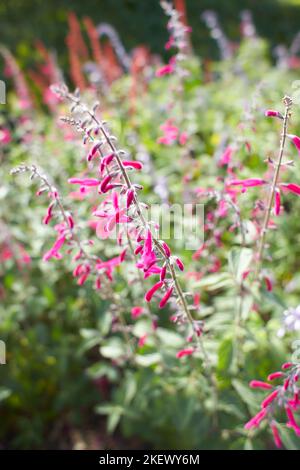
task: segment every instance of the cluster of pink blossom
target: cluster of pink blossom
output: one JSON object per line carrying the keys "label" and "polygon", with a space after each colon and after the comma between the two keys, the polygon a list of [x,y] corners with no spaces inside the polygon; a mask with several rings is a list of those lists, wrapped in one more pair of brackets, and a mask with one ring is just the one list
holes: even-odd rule
{"label": "cluster of pink blossom", "polygon": [[[159,297],[158,307],[162,309],[172,300],[172,306],[179,310],[171,317],[174,322],[189,325],[188,342],[195,340],[195,346],[184,349],[177,354],[178,358],[195,353],[199,347],[199,340],[203,330],[202,322],[194,320],[184,292],[179,282],[178,273],[184,270],[184,265],[180,258],[173,255],[167,243],[158,238],[159,227],[145,218],[144,211],[148,206],[139,200],[138,193],[143,187],[131,181],[132,172],[141,170],[143,166],[141,162],[124,158],[126,152],[117,149],[115,143],[116,139],[110,132],[104,123],[96,117],[96,106],[90,111],[82,101],[78,93],[70,94],[65,86],[52,88],[60,98],[70,101],[74,119],[62,118],[75,126],[83,135],[84,144],[89,147],[86,158],[87,167],[82,175],[69,178],[69,185],[80,187],[78,192],[82,198],[87,194],[100,197],[99,204],[92,208],[93,224],[99,237],[103,239],[110,237],[115,239],[121,250],[120,254],[108,260],[103,261],[98,256],[90,255],[86,247],[94,243],[90,240],[81,241],[72,214],[64,208],[57,190],[35,166],[20,166],[14,172],[30,171],[33,178],[38,178],[42,184],[36,195],[47,194],[50,201],[43,221],[46,225],[59,216],[59,222],[53,226],[57,234],[55,242],[42,258],[46,261],[62,258],[64,252],[72,255],[72,259],[75,264],[73,274],[79,285],[83,285],[91,276],[95,279],[95,287],[107,294],[107,289],[102,287],[112,282],[114,269],[127,260],[134,260],[135,267],[142,274],[142,279],[154,278],[153,285],[147,290],[144,299],[148,305],[154,297]],[[132,308],[132,318],[136,318],[147,311],[143,306],[137,306]],[[146,336],[139,342],[140,347],[146,340]],[[196,298],[193,308],[200,303]],[[80,119],[81,114],[84,119]],[[92,171],[93,175],[88,174]]]}
{"label": "cluster of pink blossom", "polygon": [[[282,447],[282,443],[277,423],[276,416],[280,410],[284,410],[287,418],[286,426],[292,429],[299,438],[300,436],[300,423],[298,424],[293,412],[300,410],[300,390],[299,386],[300,370],[300,364],[288,362],[283,364],[281,370],[270,374],[268,377],[268,381],[273,383],[255,380],[250,382],[250,387],[257,389],[268,390],[270,393],[264,399],[261,404],[261,410],[245,424],[245,429],[248,430],[258,427],[262,421],[266,420],[268,423],[272,432],[275,444],[278,448]],[[274,385],[273,382],[279,379],[282,381],[282,385]]]}

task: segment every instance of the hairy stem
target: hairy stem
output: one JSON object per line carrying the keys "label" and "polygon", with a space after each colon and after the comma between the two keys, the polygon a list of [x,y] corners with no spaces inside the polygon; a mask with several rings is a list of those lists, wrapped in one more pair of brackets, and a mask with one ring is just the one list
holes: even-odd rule
{"label": "hairy stem", "polygon": [[260,271],[265,245],[266,236],[270,219],[276,188],[280,172],[281,165],[286,141],[288,125],[288,120],[290,115],[290,111],[292,104],[292,100],[286,95],[283,100],[285,107],[285,111],[283,119],[282,131],[281,136],[280,145],[277,162],[276,163],[272,182],[267,203],[263,224],[261,231],[261,236],[259,241],[257,257],[257,261],[254,279],[257,279]]}

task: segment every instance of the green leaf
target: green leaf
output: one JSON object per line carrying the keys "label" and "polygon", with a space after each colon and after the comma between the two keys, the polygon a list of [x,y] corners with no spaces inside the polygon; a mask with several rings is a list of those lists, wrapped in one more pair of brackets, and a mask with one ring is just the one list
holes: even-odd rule
{"label": "green leaf", "polygon": [[257,398],[254,394],[249,387],[239,380],[237,379],[232,379],[232,384],[242,401],[249,407],[250,413],[254,413],[256,412],[258,407]]}
{"label": "green leaf", "polygon": [[284,445],[287,450],[300,450],[300,446],[299,439],[295,438],[294,432],[293,431],[286,428],[286,426],[280,424],[276,424],[279,430],[282,441]]}
{"label": "green leaf", "polygon": [[235,278],[236,282],[239,284],[241,284],[243,277],[244,272],[248,270],[249,267],[252,260],[253,254],[252,250],[248,248],[240,248],[234,247],[230,252],[228,256],[229,268],[230,271]]}
{"label": "green leaf", "polygon": [[158,353],[151,353],[153,354],[140,355],[136,355],[136,363],[141,366],[144,367],[148,367],[158,363],[161,362],[161,355]]}
{"label": "green leaf", "polygon": [[101,347],[100,348],[100,352],[103,357],[112,359],[116,359],[124,355],[126,351],[125,352],[125,347],[121,340],[117,338],[112,338],[106,342],[106,344]]}
{"label": "green leaf", "polygon": [[2,387],[0,389],[0,402],[3,401],[10,396],[12,392],[10,392],[12,391],[6,388]]}
{"label": "green leaf", "polygon": [[97,379],[106,376],[111,382],[115,382],[118,379],[119,375],[117,369],[102,362],[97,362],[88,368],[87,371],[88,376],[94,379]]}
{"label": "green leaf", "polygon": [[224,339],[221,343],[219,347],[218,354],[218,362],[217,366],[218,372],[220,372],[222,376],[223,374],[227,376],[232,364],[233,358],[233,341],[231,337],[229,337]]}

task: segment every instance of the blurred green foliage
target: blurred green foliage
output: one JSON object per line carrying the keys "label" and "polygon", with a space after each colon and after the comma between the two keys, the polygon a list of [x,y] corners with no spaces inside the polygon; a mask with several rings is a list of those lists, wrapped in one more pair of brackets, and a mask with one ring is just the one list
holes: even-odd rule
{"label": "blurred green foliage", "polygon": [[[54,0],[47,2],[40,0],[2,0],[0,6],[1,32],[1,42],[11,49],[21,59],[24,64],[28,65],[31,59],[35,40],[40,38],[48,47],[57,50],[60,64],[65,66],[67,62],[65,40],[67,32],[67,13],[73,10],[81,20],[85,16],[90,16],[96,24],[103,22],[109,22],[116,28],[123,42],[129,50],[140,44],[147,44],[153,52],[162,53],[163,45],[167,38],[165,26],[166,20],[162,14],[158,0],[90,0],[86,2],[63,0]],[[239,41],[240,36],[239,27],[239,15],[242,10],[249,9],[253,12],[254,21],[260,36],[268,39],[273,46],[281,43],[289,45],[295,34],[299,31],[300,17],[299,2],[287,0],[232,0],[228,1],[220,0],[186,0],[189,21],[193,29],[193,44],[196,51],[201,57],[218,58],[218,52],[215,44],[211,39],[206,27],[200,17],[205,10],[210,9],[217,12],[223,29],[233,41]]]}

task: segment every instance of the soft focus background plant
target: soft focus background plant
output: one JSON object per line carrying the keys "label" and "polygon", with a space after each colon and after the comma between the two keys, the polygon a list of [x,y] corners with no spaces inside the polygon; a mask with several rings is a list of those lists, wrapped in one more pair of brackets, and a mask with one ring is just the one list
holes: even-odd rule
{"label": "soft focus background plant", "polygon": [[[229,206],[223,214],[219,199],[228,165],[224,159],[229,147],[231,174],[240,179],[265,176],[267,158],[277,158],[281,123],[263,116],[266,108],[282,109],[281,98],[286,94],[296,97],[299,62],[296,40],[293,50],[289,50],[298,27],[284,28],[286,17],[300,15],[296,2],[246,2],[243,8],[253,8],[254,23],[239,25],[240,1],[229,5],[235,11],[236,24],[226,19],[231,12],[223,2],[208,2],[199,10],[195,2],[187,1],[187,15],[193,18],[191,40],[197,54],[190,52],[184,62],[188,75],[181,81],[178,93],[178,75],[155,76],[163,61],[153,53],[160,53],[168,61],[173,53],[164,50],[166,19],[157,1],[151,21],[137,2],[124,2],[124,12],[130,11],[131,24],[162,24],[162,34],[154,37],[134,36],[111,11],[114,1],[97,10],[91,1],[86,9],[74,2],[75,17],[60,3],[61,28],[53,39],[42,30],[29,31],[22,22],[24,4],[13,8],[15,2],[3,3],[0,10],[4,25],[1,51],[4,77],[7,83],[7,105],[1,105],[0,126],[0,229],[0,337],[7,344],[7,364],[1,367],[0,403],[2,420],[0,438],[2,448],[126,448],[130,447],[186,449],[267,449],[275,447],[267,425],[263,423],[262,432],[248,432],[243,426],[259,409],[260,393],[249,389],[248,382],[253,379],[263,380],[291,357],[293,341],[299,336],[299,323],[282,337],[283,311],[299,305],[299,198],[285,194],[277,229],[268,233],[269,252],[273,257],[262,264],[267,281],[259,291],[242,293],[241,326],[237,336],[237,307],[241,292],[240,275],[250,268],[251,258],[249,254],[255,235],[253,207],[260,195],[258,187],[238,195],[241,218],[247,233],[244,248],[235,208]],[[41,256],[53,245],[53,228],[41,224],[48,204],[44,197],[35,197],[37,186],[24,177],[13,180],[9,170],[23,162],[40,166],[57,187],[67,208],[72,208],[84,237],[93,239],[101,258],[108,259],[119,254],[115,244],[95,237],[95,225],[90,214],[95,201],[92,196],[84,198],[67,183],[68,178],[83,173],[86,167],[86,151],[76,130],[58,119],[69,111],[48,88],[52,81],[57,83],[63,75],[72,88],[81,87],[82,96],[91,105],[99,98],[103,114],[123,147],[144,164],[144,170],[134,178],[144,187],[143,198],[147,203],[178,202],[205,203],[207,228],[205,249],[201,252],[186,251],[179,241],[168,241],[173,251],[182,258],[186,268],[182,278],[184,286],[194,294],[193,303],[200,303],[199,319],[204,320],[204,341],[215,370],[218,392],[218,404],[216,408],[203,364],[198,355],[176,359],[177,352],[186,346],[185,336],[169,319],[173,309],[158,310],[156,302],[151,303],[151,313],[158,317],[158,329],[153,333],[150,319],[145,315],[134,317],[132,307],[145,306],[143,298],[151,283],[136,283],[136,272],[129,263],[114,272],[114,290],[120,296],[130,341],[135,351],[134,359],[126,356],[128,346],[124,332],[115,330],[116,314],[111,299],[102,299],[90,283],[78,287],[71,274],[69,257],[45,263]],[[227,49],[209,39],[209,19],[202,17],[207,6],[219,14],[219,25],[230,38],[229,56],[220,61]],[[112,22],[126,47],[119,58],[113,39],[95,39],[94,25],[104,21]],[[186,135],[183,141],[176,137],[168,146],[160,142],[168,118]],[[292,430],[279,426],[284,447],[300,449],[300,445]],[[286,155],[295,161],[291,181],[300,183],[300,166],[296,150],[288,143]],[[290,128],[293,134],[300,134],[300,108],[295,98]],[[259,8],[269,9],[271,3],[280,18],[265,26]],[[19,37],[9,29],[18,11]],[[37,2],[26,2],[27,14],[39,10]],[[142,21],[134,21],[133,12],[139,12]],[[43,39],[37,46],[32,55],[32,45]],[[48,16],[44,23],[52,30]],[[207,45],[197,38],[207,37]],[[75,31],[82,30],[82,41]],[[68,33],[67,47],[63,42]]]}

